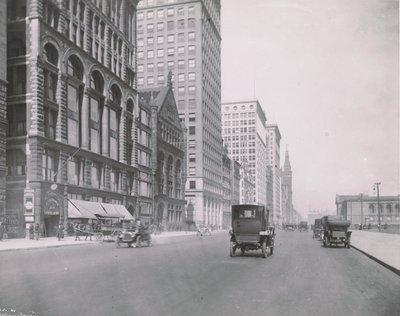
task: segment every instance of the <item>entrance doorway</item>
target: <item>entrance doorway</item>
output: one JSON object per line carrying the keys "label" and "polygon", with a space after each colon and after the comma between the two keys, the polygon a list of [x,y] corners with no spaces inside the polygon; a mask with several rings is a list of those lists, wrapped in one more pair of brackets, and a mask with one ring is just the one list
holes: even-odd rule
{"label": "entrance doorway", "polygon": [[59,223],[60,218],[59,215],[45,215],[44,219],[45,231],[44,233],[46,237],[51,237],[56,236],[57,230]]}

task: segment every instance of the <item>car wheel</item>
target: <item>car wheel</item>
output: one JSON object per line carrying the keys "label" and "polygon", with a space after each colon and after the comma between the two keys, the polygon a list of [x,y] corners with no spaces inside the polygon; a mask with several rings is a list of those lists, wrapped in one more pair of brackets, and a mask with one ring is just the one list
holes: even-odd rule
{"label": "car wheel", "polygon": [[233,257],[235,256],[236,248],[235,243],[231,241],[230,244],[230,256]]}

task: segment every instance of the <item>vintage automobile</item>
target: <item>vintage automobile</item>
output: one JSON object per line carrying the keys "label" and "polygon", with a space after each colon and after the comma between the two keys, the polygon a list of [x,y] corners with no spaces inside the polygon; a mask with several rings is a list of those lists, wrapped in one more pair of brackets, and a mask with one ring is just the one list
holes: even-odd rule
{"label": "vintage automobile", "polygon": [[349,229],[351,223],[347,220],[343,220],[342,218],[334,216],[324,216],[322,220],[322,225],[323,243],[324,247],[327,247],[333,245],[343,244],[344,247],[350,248],[351,231]]}
{"label": "vintage automobile", "polygon": [[237,249],[240,249],[243,256],[246,251],[253,250],[257,250],[261,249],[263,258],[268,257],[268,249],[271,255],[273,255],[275,234],[275,228],[268,225],[269,212],[264,206],[254,205],[232,205],[232,228],[230,231],[231,238],[230,239],[230,256],[234,257]]}
{"label": "vintage automobile", "polygon": [[299,225],[298,229],[300,232],[303,231],[308,231],[308,225],[307,221],[301,221]]}
{"label": "vintage automobile", "polygon": [[151,226],[142,226],[139,224],[135,227],[128,227],[123,229],[119,234],[116,239],[116,246],[119,247],[122,243],[126,243],[128,247],[133,247],[139,248],[143,246],[144,244],[148,246],[152,246],[151,239]]}
{"label": "vintage automobile", "polygon": [[321,219],[316,219],[314,220],[313,231],[313,238],[321,238],[322,227],[322,223]]}

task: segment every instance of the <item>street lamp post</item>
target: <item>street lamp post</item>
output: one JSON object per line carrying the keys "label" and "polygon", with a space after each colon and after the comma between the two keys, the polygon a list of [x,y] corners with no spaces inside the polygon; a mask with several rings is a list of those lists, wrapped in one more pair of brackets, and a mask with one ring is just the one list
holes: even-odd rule
{"label": "street lamp post", "polygon": [[374,190],[376,186],[377,192],[377,198],[378,214],[378,230],[381,231],[381,215],[380,211],[379,194],[379,185],[381,184],[380,182],[376,182],[375,184],[374,182]]}

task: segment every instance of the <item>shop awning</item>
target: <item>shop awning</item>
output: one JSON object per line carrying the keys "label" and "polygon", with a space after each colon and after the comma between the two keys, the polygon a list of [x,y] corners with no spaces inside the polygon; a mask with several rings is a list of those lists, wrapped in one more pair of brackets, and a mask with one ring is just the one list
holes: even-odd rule
{"label": "shop awning", "polygon": [[96,219],[97,216],[104,217],[111,217],[118,218],[126,220],[132,220],[134,219],[127,209],[122,205],[106,203],[95,202],[79,200],[74,200],[70,199],[72,200],[68,200],[68,218],[75,218]]}
{"label": "shop awning", "polygon": [[96,202],[78,200],[74,200],[70,199],[72,200],[68,200],[68,217],[71,218],[77,218],[94,219],[98,218],[94,215],[97,214],[106,215],[106,214],[100,203]]}

